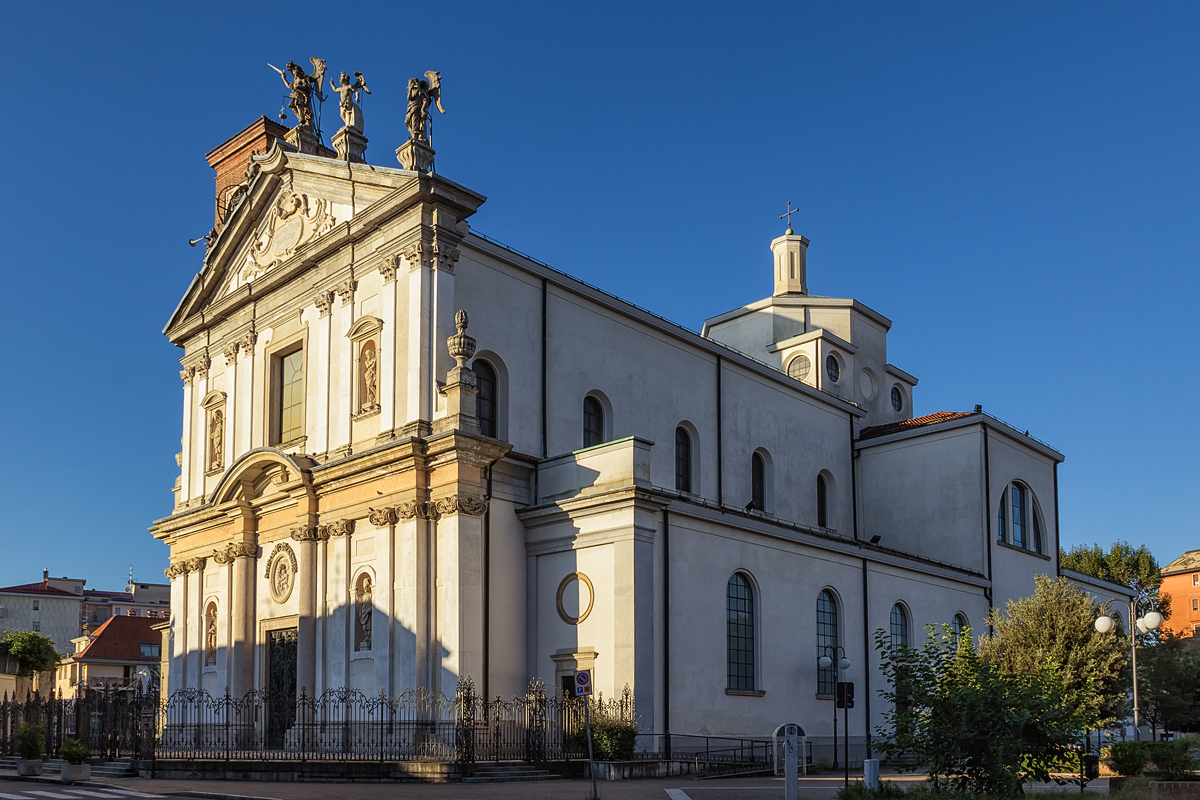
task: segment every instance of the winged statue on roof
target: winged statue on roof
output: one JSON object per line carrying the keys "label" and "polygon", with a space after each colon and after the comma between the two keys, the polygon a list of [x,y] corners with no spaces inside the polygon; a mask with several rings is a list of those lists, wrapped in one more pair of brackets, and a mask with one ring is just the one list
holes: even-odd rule
{"label": "winged statue on roof", "polygon": [[410,79],[408,87],[408,106],[405,123],[411,138],[415,141],[428,144],[430,140],[429,132],[430,110],[431,105],[435,106],[440,113],[446,113],[441,101],[441,80],[439,71],[426,71],[424,79],[418,78]]}
{"label": "winged statue on roof", "polygon": [[309,74],[299,65],[289,61],[284,71],[268,63],[273,70],[278,72],[285,85],[289,88],[290,94],[288,106],[297,119],[298,127],[313,129],[314,112],[313,97],[322,102],[326,99],[322,87],[326,69],[326,61],[317,57],[310,57],[314,72]]}

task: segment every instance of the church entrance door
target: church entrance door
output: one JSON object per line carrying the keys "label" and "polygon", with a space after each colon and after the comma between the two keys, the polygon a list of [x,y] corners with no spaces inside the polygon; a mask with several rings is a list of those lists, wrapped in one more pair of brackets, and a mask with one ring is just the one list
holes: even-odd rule
{"label": "church entrance door", "polygon": [[296,721],[297,684],[297,650],[298,632],[297,628],[268,631],[268,651],[267,746],[272,749],[282,749],[286,742],[286,733]]}

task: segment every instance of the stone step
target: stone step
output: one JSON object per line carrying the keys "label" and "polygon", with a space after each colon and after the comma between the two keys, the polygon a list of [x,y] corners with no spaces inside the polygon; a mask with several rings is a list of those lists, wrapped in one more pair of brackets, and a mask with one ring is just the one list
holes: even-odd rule
{"label": "stone step", "polygon": [[561,781],[565,779],[560,776],[551,774],[546,774],[542,775],[509,775],[479,776],[463,778],[462,783],[496,783]]}

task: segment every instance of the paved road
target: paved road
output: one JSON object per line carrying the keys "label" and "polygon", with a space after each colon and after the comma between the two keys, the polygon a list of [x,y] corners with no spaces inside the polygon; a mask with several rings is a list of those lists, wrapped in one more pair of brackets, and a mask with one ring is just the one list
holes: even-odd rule
{"label": "paved road", "polygon": [[[105,780],[103,787],[81,786],[64,787],[51,780],[39,783],[8,780],[0,775],[0,800],[135,800],[139,798],[190,797],[217,800],[243,798],[258,800],[383,800],[415,798],[422,800],[462,800],[484,798],[499,800],[534,800],[541,797],[557,800],[588,800],[591,790],[590,781],[576,780],[498,784],[428,784],[161,780],[141,779]],[[700,781],[683,778],[599,782],[600,800],[774,800],[785,797],[781,778],[736,778]],[[843,783],[842,776],[814,776],[801,780],[801,800],[832,800]],[[1078,793],[1078,787],[1033,786],[1034,793]],[[884,780],[920,783],[923,776],[884,775]],[[1107,793],[1107,779],[1089,785],[1091,792]]]}

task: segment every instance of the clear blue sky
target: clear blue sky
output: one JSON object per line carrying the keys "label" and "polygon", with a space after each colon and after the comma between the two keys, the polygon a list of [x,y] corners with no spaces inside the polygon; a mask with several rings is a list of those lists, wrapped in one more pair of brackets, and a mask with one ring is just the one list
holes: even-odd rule
{"label": "clear blue sky", "polygon": [[[11,84],[0,115],[7,142],[0,195],[1,403],[6,458],[0,461],[0,586],[37,580],[43,567],[116,589],[131,563],[142,580],[161,580],[168,553],[145,529],[170,511],[181,420],[178,351],[159,333],[203,258],[185,243],[211,227],[214,183],[203,154],[262,114],[276,114],[284,87],[267,65],[322,56],[332,71],[364,71],[373,92],[364,105],[369,161],[395,166],[392,150],[402,143],[406,80],[431,68],[442,71],[447,114],[435,120],[439,172],[488,195],[475,228],[688,327],[771,292],[768,244],[787,200],[801,209],[794,226],[810,238],[809,277],[812,293],[857,298],[893,319],[889,359],[920,378],[915,411],[968,410],[975,404],[1062,450],[1061,513],[1063,543],[1145,541],[1163,563],[1198,543],[1192,516],[1198,479],[1195,408],[1200,390],[1195,327],[1200,121],[1200,5],[1193,3],[403,3],[205,3],[9,3],[0,35]],[[335,131],[336,102],[325,103],[326,131]]]}

